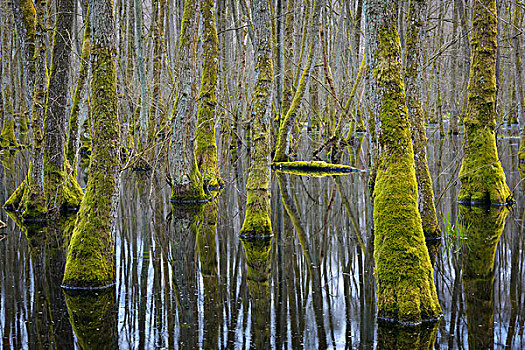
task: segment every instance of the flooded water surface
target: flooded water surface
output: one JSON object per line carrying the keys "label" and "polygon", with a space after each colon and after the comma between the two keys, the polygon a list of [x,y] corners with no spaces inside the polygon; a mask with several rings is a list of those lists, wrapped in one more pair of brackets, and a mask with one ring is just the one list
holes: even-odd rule
{"label": "flooded water surface", "polygon": [[[0,218],[8,225],[0,231],[0,343],[4,349],[110,349],[114,348],[131,349],[267,349],[432,349],[525,349],[524,269],[525,261],[523,218],[525,205],[517,158],[518,138],[506,135],[498,141],[501,160],[517,203],[510,210],[498,207],[487,208],[458,206],[456,200],[459,189],[458,175],[461,156],[461,137],[438,138],[430,131],[428,149],[439,219],[443,235],[441,242],[427,246],[434,263],[436,287],[444,315],[439,323],[408,328],[376,321],[372,210],[367,171],[342,176],[312,177],[273,172],[271,190],[273,236],[249,240],[238,237],[244,219],[246,170],[242,161],[224,167],[225,187],[212,202],[193,207],[176,207],[169,203],[170,188],[163,177],[139,172],[123,172],[116,238],[117,282],[114,288],[88,293],[67,291],[60,288],[65,258],[64,248],[74,224],[74,217],[42,227],[22,227],[4,211]],[[0,199],[4,201],[22,179],[27,160],[22,153],[2,158]],[[366,151],[356,151],[357,166],[363,170],[367,162]]]}

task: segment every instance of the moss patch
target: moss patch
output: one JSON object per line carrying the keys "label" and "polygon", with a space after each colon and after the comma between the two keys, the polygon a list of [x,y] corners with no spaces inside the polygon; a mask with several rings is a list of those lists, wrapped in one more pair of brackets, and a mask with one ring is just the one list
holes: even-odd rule
{"label": "moss patch", "polygon": [[335,164],[327,163],[323,161],[295,161],[293,162],[276,162],[272,163],[272,167],[280,172],[296,174],[297,175],[322,176],[332,175],[345,174],[362,171],[362,170],[347,165],[339,164]]}

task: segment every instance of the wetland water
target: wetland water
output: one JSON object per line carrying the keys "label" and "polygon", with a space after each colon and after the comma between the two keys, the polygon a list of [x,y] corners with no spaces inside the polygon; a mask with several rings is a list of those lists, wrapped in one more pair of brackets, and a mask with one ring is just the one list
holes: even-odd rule
{"label": "wetland water", "polygon": [[[525,348],[524,234],[523,221],[525,199],[516,160],[519,138],[503,136],[498,141],[501,160],[517,202],[511,210],[474,208],[458,208],[456,202],[459,186],[457,179],[461,154],[460,136],[441,140],[429,129],[429,164],[434,183],[438,215],[444,235],[441,245],[429,247],[435,263],[436,285],[444,316],[440,323],[408,330],[389,324],[378,324],[375,315],[372,221],[367,172],[321,178],[293,175],[272,175],[272,212],[273,238],[245,242],[238,237],[244,213],[246,170],[242,161],[222,173],[227,185],[213,202],[191,209],[174,208],[169,203],[169,188],[162,176],[153,180],[140,173],[123,173],[116,239],[117,281],[115,288],[95,293],[83,294],[64,292],[60,287],[64,261],[63,240],[70,234],[71,222],[66,221],[40,229],[21,230],[4,211],[0,217],[8,226],[0,231],[0,343],[3,348],[24,349],[65,348],[102,349],[107,348],[138,349],[293,348],[418,349],[443,348],[450,349]],[[27,161],[23,154],[2,158],[0,198],[3,202],[22,179]],[[358,165],[364,162],[362,153]]]}

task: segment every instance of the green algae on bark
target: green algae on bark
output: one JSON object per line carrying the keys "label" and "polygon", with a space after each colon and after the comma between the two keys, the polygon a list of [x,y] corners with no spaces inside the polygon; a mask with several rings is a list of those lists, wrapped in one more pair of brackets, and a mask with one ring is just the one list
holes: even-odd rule
{"label": "green algae on bark", "polygon": [[415,169],[418,188],[418,202],[424,233],[426,238],[437,238],[441,236],[441,232],[438,224],[436,210],[434,202],[434,194],[427,159],[426,149],[427,139],[425,127],[425,119],[419,96],[422,85],[422,68],[420,64],[424,39],[423,22],[427,9],[427,0],[413,0],[409,2],[408,25],[405,44],[406,60],[406,65],[404,79],[406,90],[406,102],[410,119],[412,142],[413,141]]}
{"label": "green algae on bark", "polygon": [[462,223],[469,227],[467,234],[467,249],[464,250],[462,262],[463,268],[463,286],[465,293],[466,312],[468,328],[468,344],[470,349],[485,349],[492,348],[494,343],[494,312],[493,293],[495,253],[501,235],[504,229],[506,218],[509,212],[508,207],[491,207],[469,206],[459,205],[459,209]]}
{"label": "green algae on bark", "polygon": [[198,101],[197,123],[195,145],[195,156],[198,168],[203,177],[204,185],[209,188],[217,188],[222,187],[224,183],[220,175],[217,160],[217,151],[215,127],[215,123],[217,99],[216,91],[217,87],[218,53],[219,48],[214,9],[214,0],[204,0],[201,4],[201,13],[203,22],[202,45],[202,77],[200,91]]}
{"label": "green algae on bark", "polygon": [[93,131],[92,140],[93,148],[88,172],[89,178],[86,191],[79,210],[77,223],[69,245],[63,283],[64,287],[83,289],[107,287],[115,283],[114,226],[114,217],[119,193],[118,188],[120,179],[119,130],[117,111],[115,44],[113,5],[112,0],[89,0],[92,30],[92,41],[91,54],[92,78],[91,82]]}
{"label": "green algae on bark", "polygon": [[496,108],[496,69],[497,33],[496,0],[481,0],[473,2],[473,23],[470,43],[471,51],[471,58],[468,91],[467,111],[464,120],[465,129],[464,156],[459,175],[461,183],[461,188],[458,198],[459,203],[483,204],[488,203],[503,205],[513,202],[512,195],[506,183],[505,175],[499,159],[496,145],[495,130],[496,122],[495,118]]}
{"label": "green algae on bark", "polygon": [[410,125],[401,75],[401,46],[396,26],[397,20],[398,1],[394,0],[384,1],[370,0],[365,8],[367,35],[367,57],[370,66],[369,87],[379,153],[375,168],[377,172],[373,189],[374,205],[373,215],[375,228],[374,251],[378,314],[379,319],[408,324],[417,324],[426,320],[434,320],[442,316],[434,282],[433,270],[425,243],[418,206],[418,195],[414,164],[414,156],[410,132]]}

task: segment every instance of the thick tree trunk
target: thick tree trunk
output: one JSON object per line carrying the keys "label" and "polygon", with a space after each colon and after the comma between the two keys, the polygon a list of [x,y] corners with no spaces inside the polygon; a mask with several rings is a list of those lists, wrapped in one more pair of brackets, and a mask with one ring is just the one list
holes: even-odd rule
{"label": "thick tree trunk", "polygon": [[495,136],[496,73],[496,57],[497,45],[496,41],[497,31],[496,0],[482,0],[473,2],[473,26],[471,36],[471,59],[469,80],[467,113],[464,120],[465,128],[464,156],[459,176],[461,181],[461,188],[458,201],[462,203],[482,204],[484,203],[505,204],[513,201],[511,193],[505,181],[505,174],[502,168],[498,155]]}
{"label": "thick tree trunk", "polygon": [[367,41],[367,57],[370,71],[369,84],[372,112],[375,119],[375,129],[379,147],[379,156],[376,168],[377,172],[374,189],[374,223],[375,227],[374,250],[378,313],[378,318],[412,324],[440,317],[441,313],[433,278],[433,271],[424,238],[418,206],[417,184],[414,167],[414,156],[410,133],[410,126],[401,75],[401,48],[396,26],[398,4],[398,0],[366,0],[365,10]]}
{"label": "thick tree trunk", "polygon": [[69,246],[63,283],[65,287],[83,289],[106,287],[115,283],[115,255],[114,251],[115,229],[114,221],[119,194],[120,168],[119,128],[117,114],[115,43],[115,25],[112,0],[89,0],[91,27],[91,55],[92,77],[91,81],[93,126],[92,145],[92,152],[89,169],[89,178],[85,195],[82,201],[77,221]]}
{"label": "thick tree trunk", "polygon": [[434,203],[434,194],[429,170],[427,160],[426,148],[427,140],[424,115],[420,100],[420,93],[422,85],[422,69],[420,65],[422,46],[424,42],[424,34],[422,31],[423,22],[427,7],[427,0],[410,0],[408,16],[408,25],[405,44],[406,64],[404,78],[406,89],[406,101],[411,127],[411,131],[414,153],[415,170],[418,188],[418,202],[424,233],[426,238],[440,237],[440,229],[437,220],[436,209]]}

